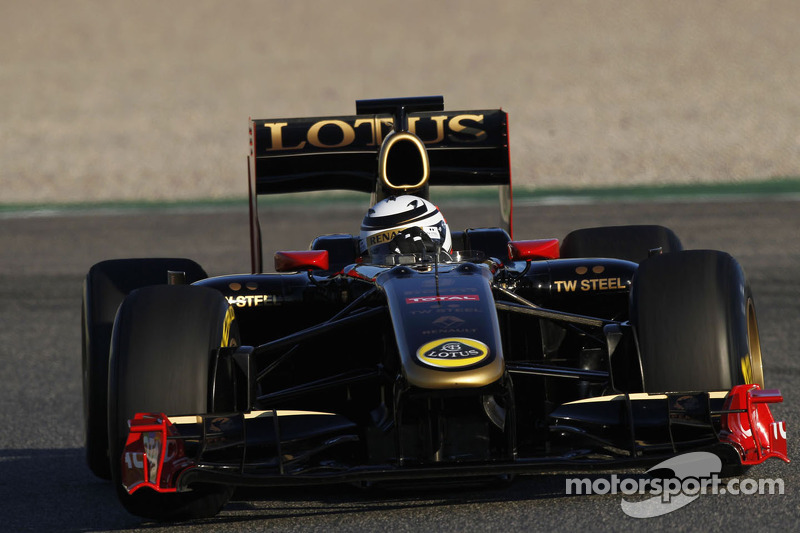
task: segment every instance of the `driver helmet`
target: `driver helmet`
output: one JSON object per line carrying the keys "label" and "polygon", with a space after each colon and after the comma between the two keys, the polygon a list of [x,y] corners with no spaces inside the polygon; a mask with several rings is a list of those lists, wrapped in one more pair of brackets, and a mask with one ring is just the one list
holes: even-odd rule
{"label": "driver helmet", "polygon": [[433,242],[436,246],[440,246],[442,251],[450,253],[452,248],[452,242],[450,230],[443,216],[437,207],[425,199],[411,195],[391,196],[377,203],[369,209],[361,224],[359,243],[361,254],[378,255],[395,253],[395,246],[391,244],[399,232],[411,228],[420,228]]}

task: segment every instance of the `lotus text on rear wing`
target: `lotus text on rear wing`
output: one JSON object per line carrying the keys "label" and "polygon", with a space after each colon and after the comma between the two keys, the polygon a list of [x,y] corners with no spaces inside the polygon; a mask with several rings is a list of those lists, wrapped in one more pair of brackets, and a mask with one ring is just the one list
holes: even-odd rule
{"label": "lotus text on rear wing", "polygon": [[[326,119],[314,122],[304,133],[296,130],[283,131],[290,122],[264,122],[262,126],[270,131],[271,146],[264,151],[302,150],[309,144],[318,148],[340,148],[352,145],[359,146],[378,146],[391,129],[393,121],[390,117],[374,118],[366,117],[352,120]],[[464,114],[451,117],[446,115],[426,117],[408,117],[409,131],[419,136],[424,144],[436,144],[446,141],[460,143],[480,142],[484,140],[487,134],[483,127],[484,115]]]}

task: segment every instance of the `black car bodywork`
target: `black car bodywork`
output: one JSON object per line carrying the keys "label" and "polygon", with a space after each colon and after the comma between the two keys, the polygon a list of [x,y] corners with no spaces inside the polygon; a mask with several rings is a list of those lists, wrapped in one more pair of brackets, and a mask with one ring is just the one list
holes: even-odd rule
{"label": "black car bodywork", "polygon": [[[732,258],[719,252],[684,251],[672,232],[656,225],[578,230],[565,239],[513,240],[507,118],[501,110],[444,112],[441,97],[358,102],[356,116],[251,121],[250,199],[251,273],[207,278],[199,267],[185,260],[141,260],[136,268],[121,260],[98,264],[88,276],[84,304],[84,369],[87,422],[87,452],[95,473],[114,479],[124,505],[135,514],[163,518],[216,514],[234,485],[284,485],[510,475],[548,468],[610,467],[642,463],[686,451],[711,450],[732,466],[754,464],[773,456],[786,459],[785,425],[774,421],[766,404],[782,401],[778,391],[764,391],[755,312],[743,272]],[[307,250],[276,253],[276,273],[264,273],[257,199],[260,194],[348,188],[372,194],[372,203],[392,194],[428,195],[428,187],[438,185],[499,185],[502,217],[498,227],[454,230],[452,254],[420,252],[375,258],[359,256],[357,235],[322,235]],[[101,323],[98,301],[120,304],[113,326]],[[697,336],[729,336],[721,349],[707,350]],[[723,280],[713,291],[693,280],[716,271]],[[212,308],[210,318],[182,317],[183,309]],[[691,329],[710,310],[719,309],[720,320]],[[141,261],[152,271],[126,287],[121,281],[144,271]],[[116,296],[104,296],[100,278],[117,287]],[[191,352],[183,339],[190,336],[202,347]]]}

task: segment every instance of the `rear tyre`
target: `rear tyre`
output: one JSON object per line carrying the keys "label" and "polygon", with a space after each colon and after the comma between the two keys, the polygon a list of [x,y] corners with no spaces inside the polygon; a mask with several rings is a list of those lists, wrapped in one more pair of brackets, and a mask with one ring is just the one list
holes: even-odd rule
{"label": "rear tyre", "polygon": [[151,259],[124,259],[104,261],[93,266],[85,277],[82,307],[82,355],[83,399],[86,458],[88,466],[95,475],[104,479],[110,479],[108,448],[107,408],[108,364],[112,328],[117,309],[127,294],[140,287],[167,283],[167,270],[185,271],[188,284],[206,278],[207,274],[196,262],[187,259],[171,258]]}
{"label": "rear tyre", "polygon": [[611,226],[579,229],[569,233],[562,242],[560,253],[561,257],[568,258],[600,257],[604,258],[621,259],[639,263],[648,257],[650,250],[661,248],[663,253],[679,251],[683,249],[682,243],[671,229],[656,225],[629,225],[627,226]]}
{"label": "rear tyre", "polygon": [[721,251],[694,250],[655,256],[642,262],[633,280],[631,294],[631,320],[635,328],[640,352],[644,392],[727,390],[738,384],[755,383],[764,386],[760,343],[754,302],[744,271],[734,258]]}
{"label": "rear tyre", "polygon": [[[216,515],[229,499],[234,487],[220,486],[196,486],[191,492],[163,494],[144,488],[130,495],[121,486],[121,455],[127,435],[127,421],[139,412],[153,412],[171,415],[194,414],[213,412],[214,390],[211,385],[215,351],[218,347],[238,345],[239,339],[232,309],[221,294],[211,289],[191,286],[154,286],[133,291],[121,305],[114,326],[109,371],[108,437],[112,477],[123,505],[132,514],[156,520],[178,520],[210,517]],[[218,389],[226,384],[216,383]]]}

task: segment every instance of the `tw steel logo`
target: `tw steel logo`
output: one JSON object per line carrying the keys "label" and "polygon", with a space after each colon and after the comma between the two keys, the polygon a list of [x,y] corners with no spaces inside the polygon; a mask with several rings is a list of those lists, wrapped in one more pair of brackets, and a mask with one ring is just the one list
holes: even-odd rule
{"label": "tw steel logo", "polygon": [[[297,124],[286,121],[262,122],[256,126],[264,128],[269,144],[268,148],[259,146],[259,152],[291,151],[302,150],[312,147],[323,149],[364,146],[365,147],[378,146],[392,129],[392,118],[330,118],[320,120],[309,125],[305,123]],[[483,114],[463,114],[454,116],[408,117],[408,130],[419,137],[426,144],[438,144],[447,141],[455,143],[479,143],[487,139]]]}

